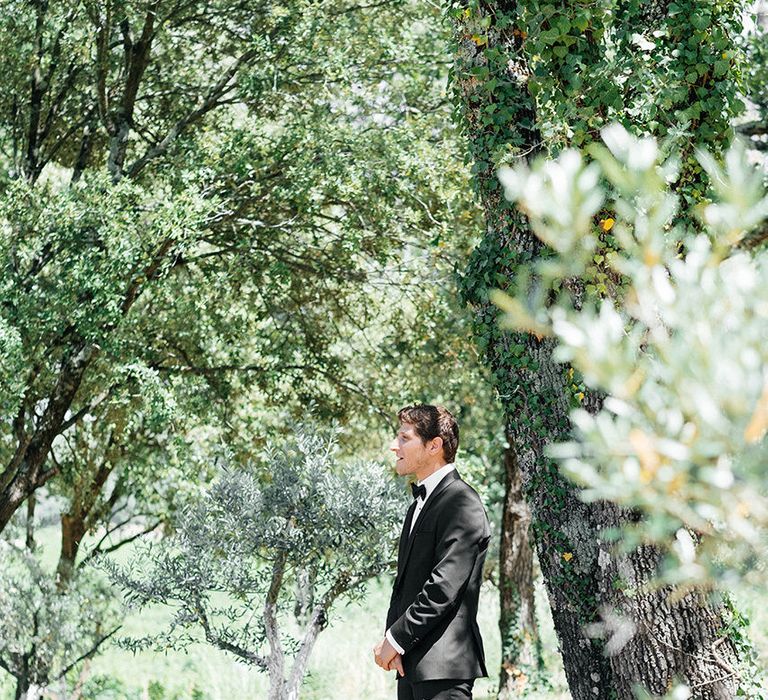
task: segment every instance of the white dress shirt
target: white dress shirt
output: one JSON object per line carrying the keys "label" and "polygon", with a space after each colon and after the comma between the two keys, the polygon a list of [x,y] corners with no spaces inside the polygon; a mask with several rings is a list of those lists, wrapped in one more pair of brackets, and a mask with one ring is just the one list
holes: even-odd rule
{"label": "white dress shirt", "polygon": [[[416,499],[417,501],[412,520],[409,535],[412,533],[415,523],[427,500],[435,489],[445,476],[455,469],[455,464],[451,463],[443,466],[421,481],[417,481],[418,486],[424,485],[427,495],[423,498],[420,496]],[[405,650],[396,642],[388,629],[385,636],[393,647],[399,654],[403,655]]]}

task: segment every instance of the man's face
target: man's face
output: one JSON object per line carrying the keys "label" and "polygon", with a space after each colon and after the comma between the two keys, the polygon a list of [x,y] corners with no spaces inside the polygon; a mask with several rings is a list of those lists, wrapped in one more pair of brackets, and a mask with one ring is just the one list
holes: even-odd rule
{"label": "man's face", "polygon": [[425,446],[412,425],[406,423],[402,423],[396,436],[390,445],[390,450],[395,454],[397,475],[403,476],[416,473],[421,468],[429,464],[435,457],[428,451],[429,442]]}

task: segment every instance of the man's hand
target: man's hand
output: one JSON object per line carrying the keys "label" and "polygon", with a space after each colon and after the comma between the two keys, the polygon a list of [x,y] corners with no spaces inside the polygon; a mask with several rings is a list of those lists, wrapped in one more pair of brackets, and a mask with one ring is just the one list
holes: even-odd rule
{"label": "man's hand", "polygon": [[405,674],[403,668],[402,657],[400,654],[396,654],[392,661],[390,662],[389,666],[389,670],[396,670],[402,678]]}
{"label": "man's hand", "polygon": [[[376,664],[385,670],[390,670],[390,663],[399,655],[386,638],[386,637],[373,649]],[[400,663],[402,665],[401,660]]]}

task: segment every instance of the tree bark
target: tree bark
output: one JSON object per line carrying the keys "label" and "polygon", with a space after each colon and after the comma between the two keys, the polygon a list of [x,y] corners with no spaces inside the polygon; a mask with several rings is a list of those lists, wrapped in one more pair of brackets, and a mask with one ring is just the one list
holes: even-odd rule
{"label": "tree bark", "polygon": [[[82,540],[89,528],[94,509],[104,486],[112,470],[113,462],[107,456],[100,465],[91,478],[76,486],[68,511],[61,514],[61,540],[59,560],[57,567],[57,584],[60,589],[65,589],[68,585],[75,569],[77,557]],[[112,439],[108,442],[111,446]]]}
{"label": "tree bark", "polygon": [[529,536],[531,513],[522,493],[522,477],[512,446],[512,436],[508,436],[508,445],[504,453],[505,475],[505,493],[501,529],[499,590],[500,596],[500,614],[499,623],[501,642],[501,666],[498,696],[499,700],[511,700],[518,697],[531,685],[535,685],[543,664],[535,611],[533,569],[533,551]]}
{"label": "tree bark", "polygon": [[[657,590],[649,589],[647,585],[657,572],[661,561],[661,553],[653,547],[643,545],[628,553],[617,553],[602,543],[598,543],[599,594],[602,614],[608,618],[603,625],[608,637],[631,632],[625,646],[609,656],[614,687],[619,698],[632,698],[634,687],[640,685],[655,696],[664,695],[672,679],[684,679],[692,691],[692,697],[702,700],[722,700],[735,697],[738,686],[738,658],[733,644],[726,634],[720,605],[711,601],[704,591],[694,589],[686,592],[668,587]],[[598,532],[638,518],[610,503],[597,503],[593,510]]]}

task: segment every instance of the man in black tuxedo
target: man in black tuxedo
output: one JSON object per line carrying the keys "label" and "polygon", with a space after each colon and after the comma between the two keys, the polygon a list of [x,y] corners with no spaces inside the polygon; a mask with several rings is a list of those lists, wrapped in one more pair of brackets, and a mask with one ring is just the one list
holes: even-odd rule
{"label": "man in black tuxedo", "polygon": [[398,413],[400,428],[390,448],[397,457],[396,470],[399,475],[414,475],[417,480],[412,486],[414,500],[407,512],[399,544],[398,567],[387,617],[385,638],[374,649],[376,663],[384,669],[397,671],[399,700],[454,700],[471,698],[475,678],[487,675],[482,641],[476,620],[483,567],[490,536],[488,519],[477,493],[461,479],[453,463],[458,445],[459,431],[454,417],[442,406],[418,405],[404,408]]}

